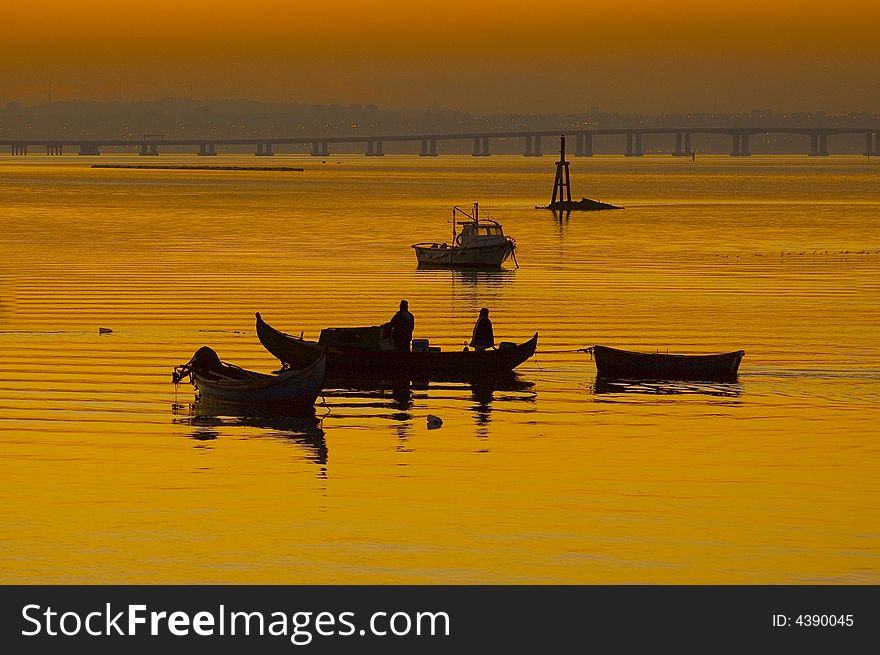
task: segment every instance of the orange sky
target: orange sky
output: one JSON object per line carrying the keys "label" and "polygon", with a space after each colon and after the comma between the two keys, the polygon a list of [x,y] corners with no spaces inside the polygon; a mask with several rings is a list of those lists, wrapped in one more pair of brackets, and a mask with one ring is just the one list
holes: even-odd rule
{"label": "orange sky", "polygon": [[46,0],[3,7],[5,34],[0,45],[0,101],[42,102],[47,99],[50,80],[53,99],[138,99],[183,96],[202,98],[242,97],[293,102],[356,102],[405,107],[442,106],[474,110],[529,111],[578,109],[591,105],[620,111],[747,110],[753,107],[880,111],[880,85],[876,84],[880,4],[874,0],[758,0],[720,1],[696,8],[691,0],[539,3],[534,0],[357,1],[207,0]]}

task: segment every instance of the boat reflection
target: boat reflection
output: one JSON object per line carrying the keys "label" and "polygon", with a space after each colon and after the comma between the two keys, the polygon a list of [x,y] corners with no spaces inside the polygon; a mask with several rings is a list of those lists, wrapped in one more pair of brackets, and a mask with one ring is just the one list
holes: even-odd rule
{"label": "boat reflection", "polygon": [[[388,379],[377,377],[346,376],[341,378],[327,378],[322,396],[327,401],[335,418],[354,416],[377,418],[390,417],[396,421],[410,421],[416,391],[427,388],[427,382],[423,385],[415,384],[408,379]],[[367,410],[367,412],[359,411],[350,414],[347,410]]]}
{"label": "boat reflection", "polygon": [[534,389],[534,382],[523,380],[514,375],[506,379],[494,381],[490,383],[471,384],[471,391],[473,403],[471,410],[474,414],[477,429],[476,436],[483,438],[488,437],[488,427],[491,421],[492,403],[498,401],[516,401],[534,404],[536,397]]}
{"label": "boat reflection", "polygon": [[442,269],[435,267],[419,265],[417,269],[417,275],[422,276],[451,280],[453,284],[463,284],[467,286],[480,286],[498,287],[512,283],[515,278],[515,269],[488,269],[478,268],[456,269]]}
{"label": "boat reflection", "polygon": [[389,420],[396,424],[395,431],[401,438],[406,438],[415,417],[413,407],[419,405],[429,412],[432,402],[442,398],[456,401],[469,400],[467,407],[473,414],[478,436],[486,436],[493,409],[493,402],[521,402],[534,404],[535,400],[534,382],[521,379],[516,373],[501,378],[476,382],[444,382],[402,379],[391,380],[387,379],[363,377],[329,381],[324,393],[334,419],[382,419]]}
{"label": "boat reflection", "polygon": [[609,379],[597,377],[593,385],[593,393],[598,395],[615,394],[677,395],[704,395],[720,397],[739,397],[742,392],[742,385],[737,382],[704,382],[690,381]]}
{"label": "boat reflection", "polygon": [[257,406],[227,405],[216,403],[207,404],[198,402],[189,404],[175,403],[172,407],[175,423],[190,425],[194,430],[187,436],[198,441],[216,440],[223,432],[223,428],[256,427],[261,431],[253,436],[277,439],[297,446],[305,452],[305,459],[322,467],[321,473],[325,474],[328,461],[328,450],[322,425],[323,417],[319,417],[313,408],[308,412],[295,414],[276,408]]}

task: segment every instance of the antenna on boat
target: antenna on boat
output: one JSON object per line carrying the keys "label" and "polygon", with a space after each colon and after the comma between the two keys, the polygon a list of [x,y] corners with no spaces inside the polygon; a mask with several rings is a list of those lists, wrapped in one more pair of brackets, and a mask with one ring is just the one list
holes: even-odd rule
{"label": "antenna on boat", "polygon": [[560,161],[556,161],[556,173],[552,195],[551,204],[557,202],[557,193],[559,201],[565,200],[571,202],[569,163],[565,158],[565,134],[560,136]]}

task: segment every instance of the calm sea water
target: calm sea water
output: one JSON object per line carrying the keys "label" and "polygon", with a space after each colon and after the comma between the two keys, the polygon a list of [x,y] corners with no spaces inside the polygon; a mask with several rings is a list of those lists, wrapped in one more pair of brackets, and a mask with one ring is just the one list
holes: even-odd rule
{"label": "calm sea water", "polygon": [[[276,156],[273,164],[301,162],[304,173],[90,170],[88,158],[1,157],[0,167],[0,582],[417,582],[880,583],[880,229],[880,163],[859,158],[659,159],[593,158],[572,163],[574,192],[627,206],[625,211],[555,216],[532,208],[549,196],[554,160],[496,156],[490,159],[338,156],[325,160]],[[539,331],[539,355],[521,368],[516,382],[493,390],[448,383],[400,389],[328,390],[312,421],[193,416],[191,387],[173,388],[169,372],[205,343],[230,362],[268,372],[277,366],[253,334],[255,310],[277,327],[314,338],[323,326],[379,324],[390,317],[403,297],[416,315],[416,335],[448,348],[461,348],[482,305],[491,308],[497,338],[519,342]],[[739,384],[650,385],[596,388],[594,363],[585,354],[561,353],[597,343],[635,349],[704,352],[746,349]],[[411,242],[448,239],[451,206],[477,201],[517,239],[520,268],[490,274],[417,270]],[[443,428],[427,430],[428,413],[443,418]],[[253,157],[226,157],[222,163],[254,163]],[[196,160],[162,155],[160,162]]]}

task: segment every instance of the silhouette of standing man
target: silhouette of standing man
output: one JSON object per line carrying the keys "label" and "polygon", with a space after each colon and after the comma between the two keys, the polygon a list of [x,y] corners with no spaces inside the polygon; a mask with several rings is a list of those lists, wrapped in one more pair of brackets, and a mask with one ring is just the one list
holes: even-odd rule
{"label": "silhouette of standing man", "polygon": [[396,351],[410,352],[410,344],[414,328],[414,317],[408,310],[408,302],[405,300],[401,300],[399,310],[388,323],[392,330],[392,340]]}
{"label": "silhouette of standing man", "polygon": [[482,308],[479,313],[479,317],[475,324],[470,345],[479,351],[494,347],[494,336],[493,327],[489,317],[489,312],[488,308]]}

